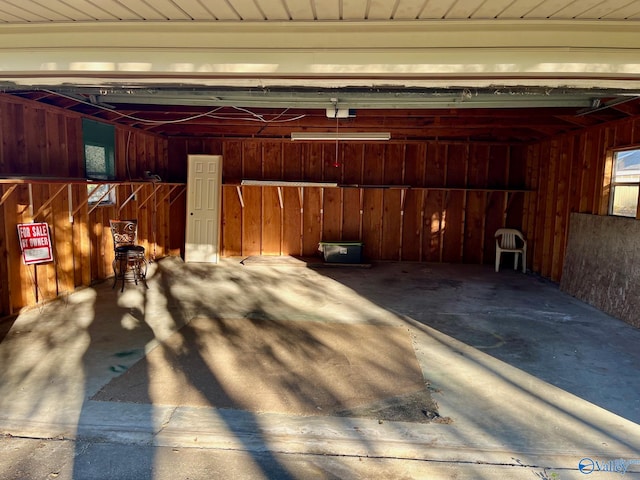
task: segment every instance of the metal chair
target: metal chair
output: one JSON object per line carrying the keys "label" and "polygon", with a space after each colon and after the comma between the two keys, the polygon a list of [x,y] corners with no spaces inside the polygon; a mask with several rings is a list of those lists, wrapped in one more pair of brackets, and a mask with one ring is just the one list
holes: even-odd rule
{"label": "metal chair", "polygon": [[515,229],[505,228],[500,228],[495,232],[496,247],[495,271],[499,272],[500,262],[502,252],[507,252],[514,253],[514,270],[517,270],[518,260],[519,256],[522,255],[522,269],[523,273],[526,273],[526,260],[527,254],[526,252],[527,244],[526,240],[521,232]]}
{"label": "metal chair", "polygon": [[137,220],[110,220],[110,225],[114,247],[114,258],[113,262],[114,278],[114,283],[112,288],[114,288],[118,280],[122,278],[122,286],[121,291],[124,291],[125,278],[127,272],[131,272],[136,285],[140,279],[148,289],[146,282],[147,264],[145,256],[145,247],[136,244],[137,240]]}

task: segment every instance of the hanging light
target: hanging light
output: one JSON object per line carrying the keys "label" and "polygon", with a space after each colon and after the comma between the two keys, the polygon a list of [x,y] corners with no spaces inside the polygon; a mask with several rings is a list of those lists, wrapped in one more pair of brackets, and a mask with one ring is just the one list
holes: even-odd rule
{"label": "hanging light", "polygon": [[389,141],[392,135],[388,132],[291,132],[291,141],[331,141],[335,140],[346,141]]}

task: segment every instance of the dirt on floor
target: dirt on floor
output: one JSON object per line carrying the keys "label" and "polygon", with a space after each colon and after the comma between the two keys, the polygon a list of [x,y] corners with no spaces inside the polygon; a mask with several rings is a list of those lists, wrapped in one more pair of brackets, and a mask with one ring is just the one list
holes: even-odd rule
{"label": "dirt on floor", "polygon": [[121,375],[113,379],[94,395],[92,400],[190,406],[205,406],[297,415],[329,415],[374,418],[380,421],[449,422],[439,415],[416,358],[407,327],[266,319],[258,318],[216,319],[196,318],[151,351],[142,359]]}

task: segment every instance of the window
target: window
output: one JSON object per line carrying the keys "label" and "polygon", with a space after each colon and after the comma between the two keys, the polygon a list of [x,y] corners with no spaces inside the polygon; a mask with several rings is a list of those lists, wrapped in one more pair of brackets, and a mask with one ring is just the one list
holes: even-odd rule
{"label": "window", "polygon": [[611,193],[609,213],[615,215],[636,218],[640,188],[640,149],[615,152],[613,162],[613,173],[611,185]]}
{"label": "window", "polygon": [[[85,170],[85,174],[88,179],[95,180],[110,180],[115,179],[114,150],[115,152],[115,130],[113,125],[106,124],[87,119],[83,119],[83,135]],[[115,198],[113,190],[106,196],[103,195],[110,190],[110,184],[88,184],[89,204],[111,204],[115,203]]]}

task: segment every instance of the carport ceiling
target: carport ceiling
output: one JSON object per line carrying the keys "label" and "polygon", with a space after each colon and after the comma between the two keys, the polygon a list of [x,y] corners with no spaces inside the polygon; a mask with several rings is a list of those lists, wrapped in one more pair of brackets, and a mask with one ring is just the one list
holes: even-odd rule
{"label": "carport ceiling", "polygon": [[[441,139],[471,141],[532,142],[549,136],[640,114],[640,1],[620,0],[561,1],[555,0],[235,0],[214,1],[198,0],[23,0],[19,1],[0,0],[0,30],[5,40],[0,48],[0,81],[6,93],[169,136],[288,137],[292,131],[388,131],[397,139]],[[327,108],[351,112],[346,118],[330,118]]]}

